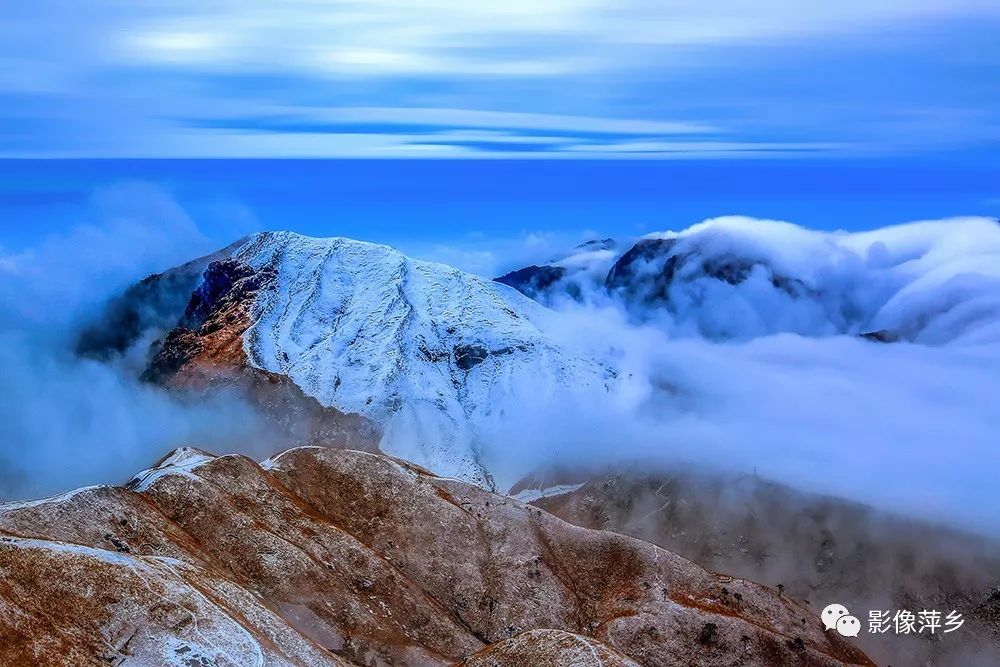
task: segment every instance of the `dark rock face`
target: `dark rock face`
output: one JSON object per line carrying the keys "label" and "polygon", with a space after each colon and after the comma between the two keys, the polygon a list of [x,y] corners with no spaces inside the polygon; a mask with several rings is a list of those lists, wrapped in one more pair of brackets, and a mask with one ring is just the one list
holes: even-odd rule
{"label": "dark rock face", "polygon": [[140,378],[144,381],[161,384],[173,377],[192,359],[196,358],[203,350],[204,346],[196,331],[181,327],[176,327],[169,332]]}
{"label": "dark rock face", "polygon": [[611,268],[604,285],[610,290],[619,292],[627,301],[644,305],[661,303],[671,308],[671,290],[686,282],[702,279],[715,280],[736,286],[746,281],[755,270],[763,271],[773,286],[791,296],[795,297],[809,294],[809,289],[801,280],[782,275],[762,260],[734,255],[702,255],[697,248],[687,248],[680,250],[678,239],[643,239],[623,255]]}
{"label": "dark rock face", "polygon": [[152,360],[143,376],[144,380],[162,383],[171,379],[187,366],[223,366],[231,366],[230,370],[245,368],[242,347],[242,335],[250,323],[249,309],[258,291],[267,287],[274,281],[274,272],[268,269],[257,271],[231,258],[210,263],[206,270],[201,285],[192,293],[179,324],[169,332],[163,344]]}
{"label": "dark rock face", "polygon": [[166,331],[174,327],[182,316],[193,292],[202,280],[202,275],[211,262],[225,257],[243,241],[240,240],[224,249],[163,272],[149,276],[127,289],[124,293],[110,301],[103,310],[101,316],[83,329],[77,343],[77,354],[98,358],[107,358],[113,354],[123,352],[131,346],[147,331]]}
{"label": "dark rock face", "polygon": [[484,346],[478,345],[459,345],[454,349],[455,362],[458,367],[464,371],[468,371],[484,361],[488,357],[490,353]]}
{"label": "dark rock face", "polygon": [[[610,290],[625,289],[631,291],[636,291],[638,283],[648,281],[649,285],[643,288],[649,299],[666,299],[667,292],[676,270],[677,260],[670,254],[676,243],[676,239],[643,239],[638,242],[616,261],[609,272],[604,285]],[[654,262],[660,265],[653,267]]]}
{"label": "dark rock face", "polygon": [[546,265],[542,266],[533,265],[506,274],[493,280],[497,282],[511,286],[531,298],[537,298],[540,293],[546,291],[566,275],[566,268]]}
{"label": "dark rock face", "polygon": [[900,340],[900,336],[894,332],[882,329],[884,330],[879,330],[861,333],[860,337],[866,340],[883,343],[890,343]]}
{"label": "dark rock face", "polygon": [[234,305],[249,299],[260,289],[271,284],[275,277],[273,270],[266,268],[258,272],[243,263],[233,259],[226,259],[211,262],[205,271],[202,282],[192,294],[178,326],[197,331],[216,313],[230,305]]}
{"label": "dark rock face", "polygon": [[206,664],[317,665],[429,665],[574,667],[692,665],[870,665],[864,654],[838,635],[824,632],[819,617],[758,584],[714,574],[675,554],[633,538],[573,526],[541,510],[381,455],[316,447],[291,449],[261,465],[239,455],[216,457],[194,449],[179,449],[123,487],[95,487],[42,502],[0,507],[0,664],[97,665],[109,663],[168,664],[179,654]]}

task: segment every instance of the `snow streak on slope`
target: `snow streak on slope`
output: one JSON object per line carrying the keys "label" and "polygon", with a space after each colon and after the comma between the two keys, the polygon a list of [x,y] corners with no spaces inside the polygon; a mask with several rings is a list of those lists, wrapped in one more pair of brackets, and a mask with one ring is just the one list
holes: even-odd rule
{"label": "snow streak on slope", "polygon": [[233,257],[257,269],[269,267],[278,275],[273,288],[260,296],[253,310],[254,325],[245,333],[244,345],[250,365],[290,377],[303,391],[325,405],[371,417],[385,426],[384,450],[432,468],[436,472],[490,484],[489,474],[482,468],[477,437],[470,424],[497,416],[493,411],[514,395],[520,401],[543,402],[554,394],[605,385],[611,374],[594,361],[569,353],[552,343],[544,331],[553,314],[514,290],[443,265],[412,260],[385,246],[343,239],[316,239],[285,232],[255,234]]}

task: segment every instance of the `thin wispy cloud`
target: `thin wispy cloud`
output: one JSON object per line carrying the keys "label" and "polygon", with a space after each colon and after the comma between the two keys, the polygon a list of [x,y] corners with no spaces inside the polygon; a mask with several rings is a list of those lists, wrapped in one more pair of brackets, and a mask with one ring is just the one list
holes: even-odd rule
{"label": "thin wispy cloud", "polygon": [[[499,5],[448,0],[339,2],[296,0],[280,3],[219,0],[144,3],[42,0],[4,8],[0,17],[0,154],[78,156],[174,155],[183,149],[201,155],[369,156],[537,155],[623,157],[723,154],[734,157],[808,150],[824,154],[854,151],[860,142],[891,150],[975,146],[996,133],[995,112],[998,93],[986,83],[997,57],[987,53],[988,36],[1000,23],[1000,6],[989,0],[913,0],[906,2],[811,2],[726,0],[709,4],[678,0],[558,0],[542,3],[516,0]],[[430,141],[391,124],[506,133],[506,138]],[[343,126],[362,123],[384,125],[367,132]],[[677,136],[695,134],[698,141],[679,145]],[[982,57],[967,57],[982,45]],[[620,141],[598,134],[625,135]]]}

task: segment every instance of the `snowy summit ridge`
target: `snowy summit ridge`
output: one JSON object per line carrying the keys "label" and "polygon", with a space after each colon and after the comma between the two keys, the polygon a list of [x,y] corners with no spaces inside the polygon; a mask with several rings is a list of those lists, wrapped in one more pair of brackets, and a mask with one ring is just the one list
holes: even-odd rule
{"label": "snowy summit ridge", "polygon": [[511,288],[441,264],[414,260],[387,246],[341,238],[318,239],[289,232],[265,232],[251,236],[231,257],[257,271],[273,272],[275,278],[258,295],[251,309],[252,323],[242,338],[248,365],[287,377],[323,405],[364,415],[384,426],[383,450],[427,466],[442,474],[489,483],[489,473],[482,468],[470,422],[488,417],[510,394],[530,390],[531,400],[541,400],[555,388],[604,383],[604,373],[597,364],[562,350],[545,332],[553,313]]}

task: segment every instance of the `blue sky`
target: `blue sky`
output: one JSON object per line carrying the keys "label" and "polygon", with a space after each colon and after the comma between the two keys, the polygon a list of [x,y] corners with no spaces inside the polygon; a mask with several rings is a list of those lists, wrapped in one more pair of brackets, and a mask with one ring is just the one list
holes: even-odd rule
{"label": "blue sky", "polygon": [[498,4],[457,0],[367,0],[363,2],[208,0],[11,0],[0,9],[0,157],[284,157],[753,158],[851,158],[943,154],[990,155],[1000,140],[1000,56],[994,42],[1000,28],[1000,4],[993,0],[815,0],[719,0],[710,3],[673,0],[510,0]]}
{"label": "blue sky", "polygon": [[1000,168],[993,160],[963,154],[954,156],[716,160],[278,160],[256,159],[170,160],[0,160],[0,269],[6,255],[21,255],[61,237],[115,236],[120,225],[177,230],[175,252],[168,259],[151,247],[156,261],[141,270],[157,270],[218,248],[252,231],[286,229],[315,236],[344,236],[392,245],[413,256],[440,261],[488,276],[550,258],[583,241],[611,236],[624,242],[650,232],[683,229],[706,218],[735,214],[792,221],[811,228],[858,230],[922,219],[969,215],[1000,215]]}
{"label": "blue sky", "polygon": [[[601,235],[625,239],[731,214],[789,220],[812,228],[858,230],[926,218],[1000,214],[1000,4],[995,0],[715,0],[508,0],[500,4],[453,0],[278,1],[232,0],[12,0],[0,6],[0,262],[78,226],[107,224],[105,192],[129,192],[129,217],[175,208],[207,236],[206,248],[258,229],[288,229],[320,236],[341,235],[395,245],[408,253],[491,275]],[[323,162],[259,161],[244,158],[330,158]],[[6,160],[2,158],[78,158],[67,162]]]}

